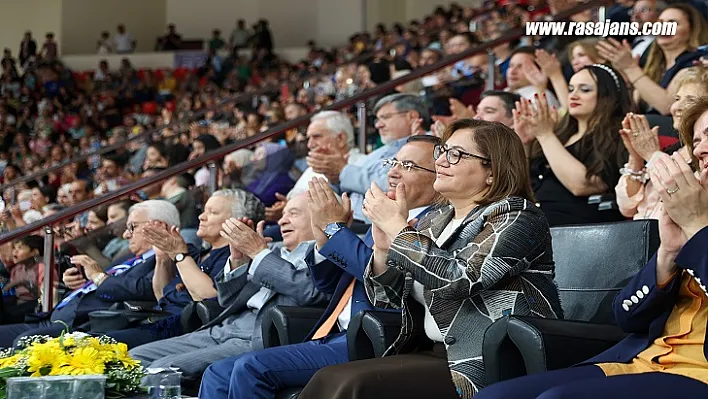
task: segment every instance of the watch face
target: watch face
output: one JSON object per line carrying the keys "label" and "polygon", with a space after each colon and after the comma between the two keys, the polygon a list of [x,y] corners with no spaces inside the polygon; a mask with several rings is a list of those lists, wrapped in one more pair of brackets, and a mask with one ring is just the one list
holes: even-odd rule
{"label": "watch face", "polygon": [[177,254],[175,258],[176,263],[177,262],[180,262],[184,260],[185,259],[185,255],[183,254]]}

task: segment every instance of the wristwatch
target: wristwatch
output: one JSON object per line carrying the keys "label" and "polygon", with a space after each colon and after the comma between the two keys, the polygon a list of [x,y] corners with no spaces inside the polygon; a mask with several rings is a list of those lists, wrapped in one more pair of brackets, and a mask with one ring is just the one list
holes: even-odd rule
{"label": "wristwatch", "polygon": [[180,253],[176,255],[174,259],[175,263],[178,263],[184,261],[187,256],[189,256],[189,255],[184,253]]}
{"label": "wristwatch", "polygon": [[329,239],[340,230],[348,226],[344,223],[338,222],[332,222],[334,223],[329,223],[325,228],[324,233],[327,237]]}

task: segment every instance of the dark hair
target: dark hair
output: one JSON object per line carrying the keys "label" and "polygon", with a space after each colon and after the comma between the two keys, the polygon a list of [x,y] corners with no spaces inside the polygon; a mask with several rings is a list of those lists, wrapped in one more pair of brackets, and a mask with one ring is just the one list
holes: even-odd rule
{"label": "dark hair", "polygon": [[[597,95],[596,106],[589,120],[586,135],[590,140],[578,140],[578,154],[587,154],[580,160],[586,168],[586,178],[589,179],[593,176],[603,176],[603,171],[612,170],[626,161],[626,150],[621,140],[617,138],[617,133],[621,126],[621,122],[630,109],[631,101],[624,81],[619,73],[612,68],[607,66],[599,67],[590,65],[585,67],[576,73],[587,70],[597,84]],[[567,112],[555,127],[555,133],[559,140],[565,145],[573,135],[578,134],[578,121]],[[542,151],[539,143],[535,142],[532,147],[531,158],[541,155]],[[614,77],[605,68],[611,69],[618,78],[615,82]]]}
{"label": "dark hair", "polygon": [[482,161],[482,165],[492,171],[493,181],[489,190],[478,202],[479,205],[487,205],[512,196],[518,196],[535,203],[535,199],[531,184],[529,166],[521,139],[512,129],[498,122],[491,122],[466,118],[455,121],[446,127],[442,139],[443,143],[447,142],[451,136],[459,130],[470,129],[473,133],[470,138],[477,146],[482,155],[490,159],[490,162]]}
{"label": "dark hair", "polygon": [[161,156],[167,160],[169,159],[169,155],[165,144],[161,142],[153,142],[147,147],[151,147],[155,149],[160,155]]}
{"label": "dark hair", "polygon": [[38,250],[39,256],[43,256],[44,252],[44,240],[41,236],[35,235],[29,235],[18,239],[13,242],[16,244],[22,244],[28,247],[32,250]]}
{"label": "dark hair", "polygon": [[527,54],[533,56],[535,56],[535,48],[534,48],[530,46],[521,46],[523,47],[519,47],[512,51],[512,52],[509,58],[510,58],[517,54]]}
{"label": "dark hair", "polygon": [[688,147],[692,161],[693,170],[698,170],[698,161],[693,153],[694,147],[693,139],[694,137],[694,127],[698,120],[704,113],[708,112],[708,96],[702,96],[693,101],[683,111],[679,128],[679,132],[681,140]]}
{"label": "dark hair", "polygon": [[438,145],[442,143],[442,140],[438,137],[430,135],[413,135],[415,136],[410,136],[406,141],[406,143],[411,143],[420,142],[429,143],[434,145]]}
{"label": "dark hair", "polygon": [[217,139],[212,135],[208,134],[204,134],[199,136],[194,140],[201,142],[205,147],[205,152],[209,152],[218,149],[221,145]]}
{"label": "dark hair", "polygon": [[[113,206],[118,206],[126,212],[126,214],[128,213],[130,209],[133,205],[137,204],[138,203],[132,200],[126,199],[127,200],[122,200],[113,204],[106,206],[106,213],[110,207]],[[106,219],[107,221],[107,216]]]}
{"label": "dark hair", "polygon": [[189,173],[184,173],[176,177],[177,185],[183,188],[188,189],[192,187],[196,184],[194,177]]}
{"label": "dark hair", "polygon": [[107,222],[108,218],[108,206],[102,206],[91,210],[97,217],[99,219],[105,224]]}
{"label": "dark hair", "polygon": [[452,37],[456,37],[459,36],[465,38],[469,45],[473,46],[479,43],[479,41],[475,35],[473,33],[469,32],[461,32],[453,35]]}
{"label": "dark hair", "polygon": [[515,108],[515,103],[521,100],[521,96],[515,93],[511,92],[507,92],[499,90],[489,90],[482,93],[480,99],[483,99],[487,97],[498,97],[502,102],[505,108],[506,113],[507,117],[512,117],[512,112]]}
{"label": "dark hair", "polygon": [[43,196],[47,199],[47,203],[54,203],[56,202],[57,192],[58,191],[56,187],[51,185],[45,185],[38,188],[42,196]]}

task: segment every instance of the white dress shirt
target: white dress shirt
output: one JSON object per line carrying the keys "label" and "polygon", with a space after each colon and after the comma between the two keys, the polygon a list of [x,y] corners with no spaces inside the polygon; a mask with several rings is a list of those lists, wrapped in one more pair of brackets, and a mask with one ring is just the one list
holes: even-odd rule
{"label": "white dress shirt", "polygon": [[[260,264],[267,255],[274,251],[270,249],[264,249],[256,255],[247,267],[238,267],[231,271],[231,265],[230,258],[227,260],[224,269],[224,273],[225,281],[241,275],[247,271],[249,281],[251,280]],[[280,256],[285,260],[294,265],[297,270],[305,269],[308,267],[305,261],[311,242],[307,241],[299,244],[292,252],[283,247],[280,248]],[[262,286],[247,302],[247,306],[257,313],[277,292],[271,289]],[[327,259],[315,250],[314,259],[315,265]]]}
{"label": "white dress shirt", "polygon": [[[309,182],[314,178],[319,177],[327,179],[324,175],[314,172],[312,168],[308,167],[303,173],[297,181],[294,186],[290,191],[289,196],[293,197],[309,190]],[[352,148],[349,152],[348,164],[354,165],[358,165],[365,157],[365,155],[360,153],[359,148]]]}

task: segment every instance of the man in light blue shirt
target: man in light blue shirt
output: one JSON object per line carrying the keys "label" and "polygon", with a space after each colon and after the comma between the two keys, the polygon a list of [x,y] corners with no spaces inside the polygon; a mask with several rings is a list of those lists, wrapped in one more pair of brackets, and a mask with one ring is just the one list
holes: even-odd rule
{"label": "man in light blue shirt", "polygon": [[309,153],[308,162],[315,172],[325,175],[330,183],[340,192],[347,192],[352,200],[352,206],[355,220],[367,222],[361,210],[364,195],[369,188],[372,182],[376,182],[378,186],[383,188],[387,187],[387,174],[389,167],[383,164],[384,159],[393,158],[411,135],[426,134],[430,119],[427,107],[419,97],[407,94],[393,94],[382,98],[376,104],[373,111],[376,116],[375,125],[384,145],[366,156],[364,160],[355,165],[347,163],[347,157],[340,154],[320,153]]}

